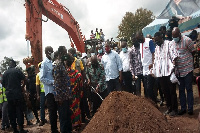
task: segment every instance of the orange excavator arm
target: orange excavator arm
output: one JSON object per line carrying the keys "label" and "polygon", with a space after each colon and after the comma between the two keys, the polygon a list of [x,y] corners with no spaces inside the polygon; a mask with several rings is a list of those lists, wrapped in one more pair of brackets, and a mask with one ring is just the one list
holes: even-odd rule
{"label": "orange excavator arm", "polygon": [[42,21],[46,21],[42,19],[42,15],[44,15],[49,19],[50,19],[57,24],[63,28],[68,32],[71,41],[72,39],[73,41],[71,45],[74,48],[73,44],[75,44],[78,51],[83,52],[85,51],[85,46],[84,42],[85,40],[85,36],[83,36],[78,23],[71,14],[69,10],[64,6],[60,4],[55,0],[26,0],[26,5],[25,3],[26,11],[26,40],[30,40],[31,50],[31,51],[33,58],[32,58],[28,60],[24,60],[24,62],[28,67],[28,62],[36,66],[37,66],[38,63],[42,61]]}

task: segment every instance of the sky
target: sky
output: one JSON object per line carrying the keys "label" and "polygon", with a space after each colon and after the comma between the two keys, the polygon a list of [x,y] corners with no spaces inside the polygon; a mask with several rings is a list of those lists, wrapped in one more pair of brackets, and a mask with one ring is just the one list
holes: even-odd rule
{"label": "sky", "polygon": [[[164,10],[169,0],[56,0],[60,3],[68,8],[73,16],[79,24],[82,32],[86,37],[86,39],[89,39],[90,33],[91,30],[95,30],[97,28],[103,30],[106,39],[115,38],[117,35],[118,29],[118,25],[120,25],[122,19],[126,12],[135,12],[139,8],[145,8],[152,11],[156,17]],[[31,54],[30,50],[30,46],[27,48],[27,43],[25,39],[26,27],[25,18],[26,20],[26,13],[24,5],[25,0],[0,0],[0,53],[0,61],[2,61],[5,56],[11,57],[15,60],[20,61],[20,66],[25,70],[25,66],[22,62],[24,58]],[[50,20],[47,22],[43,22],[42,32],[42,37],[43,49],[47,46],[52,46],[55,52],[59,46],[65,46],[68,50],[70,47],[70,42],[69,37],[67,32],[59,26]],[[44,15],[42,19],[47,19]],[[28,49],[29,47],[29,53]]]}

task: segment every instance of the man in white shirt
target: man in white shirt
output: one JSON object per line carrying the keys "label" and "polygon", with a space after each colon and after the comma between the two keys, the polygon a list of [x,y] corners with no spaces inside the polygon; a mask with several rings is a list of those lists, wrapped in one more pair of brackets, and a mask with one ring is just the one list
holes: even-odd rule
{"label": "man in white shirt", "polygon": [[173,65],[173,61],[178,57],[178,54],[175,47],[170,41],[166,40],[164,42],[162,34],[160,32],[156,32],[154,36],[156,45],[157,45],[155,49],[155,56],[153,68],[153,73],[156,77],[160,78],[159,79],[161,87],[163,90],[166,103],[168,109],[165,113],[165,114],[169,114],[170,116],[174,116],[177,114],[178,108],[177,98],[176,91],[176,84],[172,84],[172,83],[170,80],[170,76],[172,71],[174,67]]}
{"label": "man in white shirt", "polygon": [[121,50],[120,54],[120,58],[122,62],[122,76],[123,82],[125,86],[125,91],[130,92],[131,94],[132,90],[132,75],[130,71],[130,59],[129,54],[131,49],[127,47],[127,42],[123,41],[121,45],[122,52]]}
{"label": "man in white shirt", "polygon": [[143,34],[140,30],[140,32],[137,32],[136,37],[137,40],[140,44],[140,50],[142,63],[143,69],[143,78],[145,97],[148,98],[149,98],[156,103],[156,97],[153,89],[155,80],[152,76],[151,73],[153,65],[154,55],[155,50],[155,46],[152,40],[153,39],[148,38],[144,38]]}
{"label": "man in white shirt", "polygon": [[101,62],[103,64],[105,71],[106,77],[106,81],[108,92],[117,91],[121,90],[120,89],[120,86],[119,81],[119,79],[121,83],[122,79],[122,65],[121,60],[117,52],[113,51],[110,46],[110,42],[106,42],[105,47],[105,53],[102,57]]}

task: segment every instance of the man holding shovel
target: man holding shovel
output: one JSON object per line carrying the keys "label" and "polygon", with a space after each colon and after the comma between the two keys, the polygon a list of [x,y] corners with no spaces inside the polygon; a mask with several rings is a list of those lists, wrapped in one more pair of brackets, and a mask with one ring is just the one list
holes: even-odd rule
{"label": "man holding shovel", "polygon": [[86,76],[88,81],[89,87],[90,85],[93,92],[94,92],[92,97],[93,99],[93,113],[95,113],[101,104],[102,102],[102,98],[101,100],[100,96],[104,99],[108,94],[107,92],[105,78],[105,72],[102,64],[97,60],[97,56],[95,55],[91,57],[90,62],[88,67]]}

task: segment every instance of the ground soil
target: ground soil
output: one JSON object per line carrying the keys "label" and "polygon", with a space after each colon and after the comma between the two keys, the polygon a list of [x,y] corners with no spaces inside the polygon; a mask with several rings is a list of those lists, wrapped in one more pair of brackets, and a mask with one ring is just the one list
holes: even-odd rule
{"label": "ground soil", "polygon": [[99,110],[94,116],[90,122],[83,131],[83,133],[94,133],[92,132],[99,133],[107,132],[112,133],[131,133],[135,132],[168,133],[178,133],[176,132],[185,133],[187,132],[192,133],[192,132],[196,133],[199,131],[198,128],[199,124],[197,120],[195,118],[183,116],[184,117],[177,117],[171,118],[167,116],[164,115],[152,102],[145,98],[136,96],[132,94],[125,92],[113,92],[106,98],[99,109]]}
{"label": "ground soil", "polygon": [[[126,133],[141,132],[146,133],[144,132],[161,133],[199,133],[200,124],[197,119],[198,115],[200,111],[200,102],[199,104],[200,99],[198,95],[197,85],[195,84],[193,85],[194,97],[194,115],[191,116],[187,114],[185,114],[182,116],[170,117],[163,114],[166,110],[166,106],[159,107],[159,104],[155,105],[149,100],[143,97],[139,97],[129,93],[125,92],[114,92],[110,94],[104,100],[97,113],[96,113],[88,124],[83,124],[79,132],[88,133]],[[25,122],[25,129],[29,130],[29,133],[50,133],[50,126],[47,112],[46,118],[48,121],[48,123],[43,126],[39,127],[39,126],[35,124],[31,126],[27,126]],[[13,131],[10,128],[5,131],[0,131],[0,132],[5,133],[9,133]],[[178,87],[177,89],[177,97],[178,95]],[[31,122],[35,123],[35,119]],[[58,124],[59,126],[59,121]]]}

